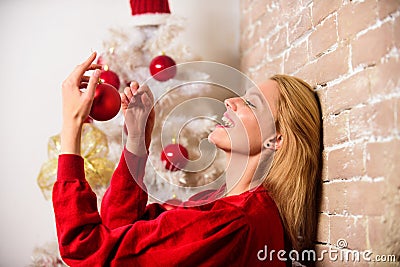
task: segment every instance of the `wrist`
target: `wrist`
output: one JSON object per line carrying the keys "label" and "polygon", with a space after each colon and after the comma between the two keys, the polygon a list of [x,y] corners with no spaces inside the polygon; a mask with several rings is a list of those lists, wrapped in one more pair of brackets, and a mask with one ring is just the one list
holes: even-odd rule
{"label": "wrist", "polygon": [[136,155],[137,156],[145,156],[149,153],[147,153],[147,149],[145,143],[145,139],[144,137],[142,138],[127,138],[127,141],[125,146],[128,151]]}
{"label": "wrist", "polygon": [[64,154],[75,154],[80,155],[81,141],[82,124],[81,126],[77,125],[63,124],[63,125],[60,136],[61,146],[61,153]]}

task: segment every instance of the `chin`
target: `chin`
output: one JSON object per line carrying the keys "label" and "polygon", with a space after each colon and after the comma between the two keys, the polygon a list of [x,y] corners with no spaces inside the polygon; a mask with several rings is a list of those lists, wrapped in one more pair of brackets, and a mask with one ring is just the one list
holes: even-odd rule
{"label": "chin", "polygon": [[230,147],[229,138],[224,130],[224,132],[220,131],[223,129],[215,129],[215,130],[211,132],[208,136],[208,141],[216,146],[216,147],[225,151],[229,151],[230,149]]}

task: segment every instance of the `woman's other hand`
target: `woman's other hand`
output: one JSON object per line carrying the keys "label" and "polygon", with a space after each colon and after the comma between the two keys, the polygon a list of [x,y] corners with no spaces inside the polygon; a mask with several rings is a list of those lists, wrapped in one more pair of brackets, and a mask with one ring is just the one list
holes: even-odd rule
{"label": "woman's other hand", "polygon": [[[61,134],[61,153],[66,154],[80,154],[80,147],[81,131],[83,123],[89,114],[93,100],[96,86],[99,78],[101,65],[93,64],[92,63],[96,57],[96,53],[94,51],[86,61],[76,67],[73,71],[62,84],[63,114],[63,124]],[[87,70],[95,70],[90,77],[84,75]],[[85,88],[87,90],[80,90]]]}
{"label": "woman's other hand", "polygon": [[154,98],[151,91],[147,85],[139,86],[138,82],[131,82],[130,87],[126,87],[121,95],[122,108],[125,118],[125,126],[128,134],[126,148],[132,153],[138,156],[146,156],[150,145],[152,131],[154,125],[155,115],[153,107],[154,103]]}

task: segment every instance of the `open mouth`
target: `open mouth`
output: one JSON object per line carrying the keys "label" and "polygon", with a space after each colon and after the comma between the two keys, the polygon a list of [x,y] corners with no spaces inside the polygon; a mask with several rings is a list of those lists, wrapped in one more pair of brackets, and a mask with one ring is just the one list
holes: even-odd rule
{"label": "open mouth", "polygon": [[227,114],[223,114],[225,115],[222,118],[223,126],[227,128],[231,128],[235,126],[234,122],[231,120]]}

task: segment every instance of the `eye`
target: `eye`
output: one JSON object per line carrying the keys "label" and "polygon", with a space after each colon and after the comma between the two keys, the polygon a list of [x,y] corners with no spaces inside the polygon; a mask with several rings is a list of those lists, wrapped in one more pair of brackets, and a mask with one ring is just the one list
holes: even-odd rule
{"label": "eye", "polygon": [[248,106],[253,107],[251,108],[256,108],[256,106],[249,101],[250,100],[244,99],[245,104]]}

